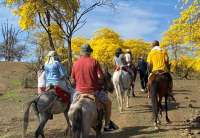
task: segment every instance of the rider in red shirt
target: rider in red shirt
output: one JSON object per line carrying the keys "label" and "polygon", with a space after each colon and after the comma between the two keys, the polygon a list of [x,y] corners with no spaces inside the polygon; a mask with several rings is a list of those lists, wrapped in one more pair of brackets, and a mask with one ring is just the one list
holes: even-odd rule
{"label": "rider in red shirt", "polygon": [[108,94],[104,91],[101,90],[102,88],[100,81],[103,77],[103,74],[99,63],[94,58],[90,57],[90,56],[93,51],[89,44],[86,44],[81,47],[80,55],[81,54],[80,58],[75,62],[72,68],[72,77],[74,82],[76,86],[76,93],[79,94],[89,94],[93,95],[104,105],[105,109],[105,124],[104,131],[111,131],[113,130],[112,126],[110,122],[111,112],[111,101],[108,96]]}

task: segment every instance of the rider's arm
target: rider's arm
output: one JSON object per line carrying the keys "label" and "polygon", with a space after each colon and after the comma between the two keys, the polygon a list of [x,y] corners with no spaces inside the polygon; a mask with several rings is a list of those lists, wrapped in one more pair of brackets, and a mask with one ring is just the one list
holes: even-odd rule
{"label": "rider's arm", "polygon": [[59,72],[60,72],[61,79],[67,79],[68,75],[66,70],[64,69],[63,65],[59,62],[57,62]]}
{"label": "rider's arm", "polygon": [[168,70],[169,71],[170,71],[170,67],[169,58],[167,52],[165,51],[164,55],[165,53],[165,63]]}
{"label": "rider's arm", "polygon": [[152,71],[153,66],[152,63],[151,57],[151,53],[150,52],[147,58],[147,64],[148,72],[151,73]]}
{"label": "rider's arm", "polygon": [[99,79],[102,80],[104,76],[103,77],[103,72],[101,68],[99,63],[97,61],[96,65],[96,69],[97,73]]}
{"label": "rider's arm", "polygon": [[72,84],[74,88],[76,85],[75,72],[75,64],[73,64],[72,69],[71,76],[72,80]]}

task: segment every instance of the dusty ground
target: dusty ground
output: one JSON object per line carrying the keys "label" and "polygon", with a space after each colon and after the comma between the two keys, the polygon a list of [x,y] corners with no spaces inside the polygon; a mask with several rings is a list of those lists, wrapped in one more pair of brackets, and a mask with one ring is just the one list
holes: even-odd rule
{"label": "dusty ground", "polygon": [[[151,110],[150,101],[146,98],[146,94],[139,92],[140,88],[138,80],[136,86],[136,98],[132,98],[130,103],[131,107],[122,114],[119,114],[114,94],[110,96],[113,100],[113,106],[112,119],[115,123],[119,125],[120,129],[114,132],[110,133],[104,133],[104,138],[129,138],[127,137],[148,138],[177,138],[188,137],[185,133],[186,125],[185,121],[193,116],[196,112],[200,111],[200,99],[199,95],[200,91],[200,80],[175,80],[174,85],[175,86],[174,91],[177,104],[173,103],[170,103],[169,108],[169,117],[173,123],[167,125],[163,115],[162,123],[159,131],[155,131],[152,124],[151,119]],[[35,89],[27,89],[15,88],[9,89],[6,83],[2,81],[4,79],[0,78],[0,87],[1,92],[0,99],[0,138],[21,138],[22,125],[23,103],[32,98],[35,94]],[[64,131],[66,127],[66,122],[63,115],[62,114],[54,116],[54,120],[48,122],[45,129],[45,134],[47,138],[64,138]],[[32,111],[27,135],[28,138],[33,138],[34,129],[37,127],[37,122]],[[196,134],[192,136],[194,137],[200,138],[200,135]],[[197,129],[193,129],[192,132],[196,133]],[[188,107],[189,104],[191,104],[192,108]],[[15,81],[11,80],[13,83],[17,83]],[[1,73],[0,77],[3,75]]]}

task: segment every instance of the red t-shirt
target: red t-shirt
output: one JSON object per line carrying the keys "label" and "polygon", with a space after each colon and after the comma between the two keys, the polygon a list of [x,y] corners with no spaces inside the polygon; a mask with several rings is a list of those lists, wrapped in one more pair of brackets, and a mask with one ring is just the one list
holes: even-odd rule
{"label": "red t-shirt", "polygon": [[72,68],[72,76],[76,84],[76,90],[79,92],[84,93],[88,93],[99,90],[101,89],[101,85],[98,82],[98,75],[103,75],[102,71],[100,67],[100,65],[96,60],[91,57],[87,56],[81,56],[74,64]]}

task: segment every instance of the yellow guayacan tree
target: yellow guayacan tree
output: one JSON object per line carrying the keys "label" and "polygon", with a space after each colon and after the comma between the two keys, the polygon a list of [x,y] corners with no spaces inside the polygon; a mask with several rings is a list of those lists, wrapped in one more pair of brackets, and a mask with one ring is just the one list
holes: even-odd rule
{"label": "yellow guayacan tree", "polygon": [[75,37],[73,38],[72,39],[72,46],[73,54],[75,55],[79,55],[80,51],[80,47],[84,44],[86,44],[88,41],[88,39],[84,37]]}
{"label": "yellow guayacan tree", "polygon": [[[183,64],[186,64],[189,59],[191,60],[189,61],[196,59],[197,54],[194,53],[198,52],[196,50],[198,49],[200,34],[199,36],[200,31],[199,26],[200,28],[200,22],[197,16],[200,12],[199,7],[196,2],[198,2],[196,0],[195,1],[190,4],[192,5],[187,6],[187,8],[182,11],[179,18],[175,19],[174,20],[172,24],[169,28],[164,34],[164,35],[162,39],[162,46],[166,47],[167,48],[171,48],[171,50],[173,57],[173,62],[174,71],[175,71],[177,66],[180,66],[185,68],[188,69],[188,67],[187,65],[183,66]],[[191,59],[189,58],[188,54],[189,52],[191,56],[193,53],[193,57]],[[182,55],[186,57],[188,58],[182,58],[178,55]],[[186,3],[189,3],[185,1],[183,1]]]}
{"label": "yellow guayacan tree", "polygon": [[112,65],[113,67],[113,58],[115,54],[116,49],[122,46],[123,44],[123,40],[121,39],[119,34],[108,28],[102,28],[100,29],[94,33],[94,35],[91,39],[89,43],[90,43],[93,49],[93,57],[97,59],[101,64],[105,64],[111,67]]}
{"label": "yellow guayacan tree", "polygon": [[150,43],[143,41],[145,40],[139,39],[127,39],[129,40],[124,40],[123,44],[123,48],[124,50],[126,49],[130,49],[132,53],[133,57],[133,60],[136,61],[138,57],[142,56],[145,57],[147,56],[151,48],[151,47]]}
{"label": "yellow guayacan tree", "polygon": [[38,20],[39,13],[41,16],[46,15],[47,12],[55,11],[56,9],[59,10],[63,10],[63,17],[70,20],[71,19],[73,15],[74,9],[78,10],[79,8],[79,0],[71,0],[66,2],[66,0],[25,0],[27,1],[21,0],[5,0],[6,4],[11,7],[15,9],[15,15],[16,13],[19,17],[19,24],[22,29],[29,29],[33,27],[35,27],[40,24],[40,20]]}

